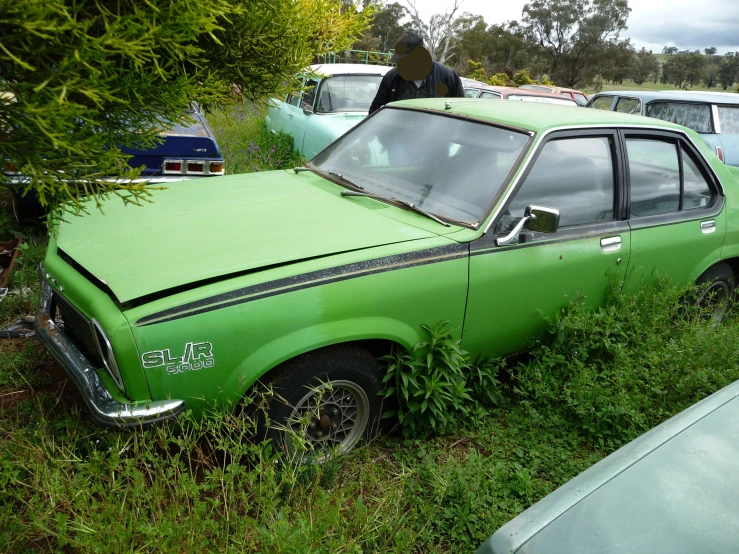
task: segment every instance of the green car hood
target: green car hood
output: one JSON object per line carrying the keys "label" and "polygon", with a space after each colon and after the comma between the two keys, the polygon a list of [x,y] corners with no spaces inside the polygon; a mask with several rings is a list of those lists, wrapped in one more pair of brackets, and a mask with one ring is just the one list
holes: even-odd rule
{"label": "green car hood", "polygon": [[168,183],[166,190],[152,190],[151,202],[140,206],[125,205],[117,198],[103,202],[103,214],[92,205],[88,206],[89,214],[79,217],[67,214],[58,231],[57,247],[83,268],[108,286],[118,300],[124,302],[184,285],[245,271],[348,251],[431,237],[435,234],[395,219],[391,214],[399,209],[365,198],[359,199],[340,197],[341,187],[309,172],[274,171],[261,173],[197,179]]}

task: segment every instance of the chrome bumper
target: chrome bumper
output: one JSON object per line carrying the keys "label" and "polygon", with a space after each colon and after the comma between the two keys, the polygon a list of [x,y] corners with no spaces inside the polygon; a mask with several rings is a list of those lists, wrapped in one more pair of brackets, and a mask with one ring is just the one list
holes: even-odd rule
{"label": "chrome bumper", "polygon": [[42,288],[36,317],[35,330],[38,337],[55,359],[66,372],[78,388],[93,418],[98,424],[109,427],[136,427],[174,418],[186,408],[183,400],[170,400],[125,404],[114,399],[105,387],[98,375],[96,369],[72,342],[67,339],[54,323],[50,310],[53,289],[45,279],[41,271],[40,282]]}

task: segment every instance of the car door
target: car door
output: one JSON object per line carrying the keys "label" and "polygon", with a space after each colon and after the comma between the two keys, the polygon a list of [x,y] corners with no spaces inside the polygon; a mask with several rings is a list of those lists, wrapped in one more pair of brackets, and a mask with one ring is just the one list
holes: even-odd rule
{"label": "car door", "polygon": [[645,285],[653,284],[659,277],[668,277],[671,282],[678,284],[692,283],[709,267],[720,259],[720,251],[726,230],[726,223],[722,197],[714,175],[696,148],[679,134],[667,132],[629,130],[622,133],[628,189],[628,210],[631,233],[631,257],[625,290],[634,291]]}
{"label": "car door", "polygon": [[[463,335],[464,348],[476,354],[498,356],[527,349],[536,334],[572,300],[581,294],[587,305],[596,306],[604,304],[610,283],[619,288],[625,275],[630,253],[629,227],[623,212],[623,176],[617,131],[611,130],[581,130],[551,134],[537,149],[517,185],[492,220],[488,232],[471,244],[469,296]],[[553,235],[526,231],[508,244],[495,244],[519,222],[527,205],[538,205],[560,210],[560,228]]]}
{"label": "car door", "polygon": [[310,118],[315,117],[314,112],[314,104],[316,93],[319,83],[319,79],[306,79],[305,84],[306,89],[300,97],[298,102],[290,103],[286,106],[286,131],[293,136],[295,148],[302,153],[305,130]]}

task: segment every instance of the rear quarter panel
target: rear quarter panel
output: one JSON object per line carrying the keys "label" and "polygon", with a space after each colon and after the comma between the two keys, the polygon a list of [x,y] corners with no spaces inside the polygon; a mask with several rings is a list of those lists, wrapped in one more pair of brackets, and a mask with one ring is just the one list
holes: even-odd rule
{"label": "rear quarter panel", "polygon": [[325,346],[360,339],[388,339],[409,349],[425,337],[420,326],[448,319],[461,335],[467,291],[468,260],[466,247],[443,239],[428,239],[413,243],[413,250],[444,246],[455,253],[450,259],[397,269],[387,268],[371,273],[373,263],[368,263],[369,273],[362,276],[347,275],[335,280],[337,273],[329,271],[323,278],[294,279],[250,296],[248,301],[232,305],[225,301],[219,308],[167,321],[141,325],[140,319],[150,314],[202,298],[238,289],[295,277],[319,270],[386,256],[401,255],[409,249],[403,244],[336,256],[317,262],[305,262],[255,273],[181,294],[125,312],[141,355],[168,350],[173,358],[181,356],[189,343],[211,345],[213,367],[175,372],[161,366],[144,368],[153,399],[174,398],[186,400],[188,407],[198,413],[212,406],[235,405],[252,383],[273,367],[302,353]]}

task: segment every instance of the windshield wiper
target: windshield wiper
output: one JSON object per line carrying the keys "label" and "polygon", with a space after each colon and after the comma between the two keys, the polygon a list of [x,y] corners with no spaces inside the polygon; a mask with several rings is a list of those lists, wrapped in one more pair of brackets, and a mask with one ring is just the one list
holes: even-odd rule
{"label": "windshield wiper", "polygon": [[[328,174],[337,177],[347,183],[353,187],[358,188],[356,189],[364,190],[364,187],[361,186],[355,183],[346,177],[342,174],[338,172],[333,171],[329,171]],[[342,195],[344,191],[342,191]]]}
{"label": "windshield wiper", "polygon": [[293,170],[296,174],[305,171],[311,171],[311,168],[310,168],[303,166],[297,166],[299,167],[294,167]]}
{"label": "windshield wiper", "polygon": [[442,220],[435,215],[414,204],[414,203],[393,197],[389,198],[374,194],[363,192],[344,190],[346,191],[341,191],[341,196],[354,196],[367,197],[390,203],[395,202],[399,203],[409,208],[414,211],[431,219],[442,225],[448,227],[452,225]]}

